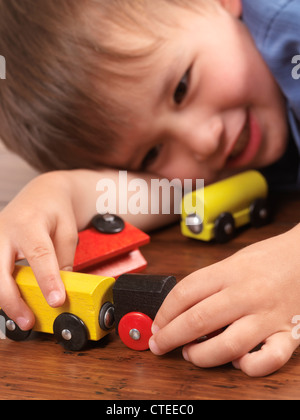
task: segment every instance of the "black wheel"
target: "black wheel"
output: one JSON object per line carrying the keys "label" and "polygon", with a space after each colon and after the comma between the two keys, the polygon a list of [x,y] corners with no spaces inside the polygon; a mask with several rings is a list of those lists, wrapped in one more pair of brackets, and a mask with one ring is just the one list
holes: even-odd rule
{"label": "black wheel", "polygon": [[0,310],[0,316],[2,316],[5,320],[5,331],[3,331],[6,337],[12,340],[17,341],[22,341],[26,340],[29,336],[31,332],[31,330],[25,331],[21,330],[14,321],[7,316],[3,310]]}
{"label": "black wheel", "polygon": [[109,234],[113,234],[118,233],[124,230],[125,226],[123,219],[116,215],[110,214],[106,214],[102,215],[96,215],[92,220],[92,226],[100,232],[102,233]]}
{"label": "black wheel", "polygon": [[86,345],[88,340],[88,332],[86,327],[83,321],[75,315],[67,313],[63,313],[56,318],[53,325],[53,329],[54,335],[59,344],[62,344],[66,350],[75,351],[79,351],[83,349]]}
{"label": "black wheel", "polygon": [[260,227],[266,225],[270,220],[270,210],[269,205],[267,200],[263,198],[261,198],[256,200],[251,204],[250,209],[250,220],[251,224],[255,227]]}
{"label": "black wheel", "polygon": [[222,213],[216,220],[215,222],[214,229],[215,238],[217,242],[222,243],[228,242],[231,238],[232,239],[235,233],[235,223],[233,217],[230,213]]}

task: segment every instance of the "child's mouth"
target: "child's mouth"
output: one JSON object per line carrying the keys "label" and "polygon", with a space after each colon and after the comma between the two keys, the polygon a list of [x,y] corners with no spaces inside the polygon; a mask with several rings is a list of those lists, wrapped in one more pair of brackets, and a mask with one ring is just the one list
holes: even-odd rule
{"label": "child's mouth", "polygon": [[261,145],[262,137],[261,129],[257,120],[255,116],[249,110],[246,123],[243,129],[241,134],[235,144],[228,158],[227,165],[231,168],[241,167],[249,165],[253,160],[257,154]]}
{"label": "child's mouth", "polygon": [[230,155],[229,156],[229,160],[231,160],[237,158],[243,152],[247,145],[249,141],[250,134],[249,123],[249,119],[248,117],[246,124],[243,129],[243,130],[236,143]]}

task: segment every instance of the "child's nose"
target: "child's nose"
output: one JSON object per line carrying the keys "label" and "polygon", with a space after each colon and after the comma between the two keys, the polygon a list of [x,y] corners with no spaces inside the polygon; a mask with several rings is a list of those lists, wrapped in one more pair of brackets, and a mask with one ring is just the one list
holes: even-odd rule
{"label": "child's nose", "polygon": [[222,119],[218,117],[215,117],[211,119],[199,124],[198,127],[191,127],[188,138],[184,140],[190,149],[195,155],[197,159],[202,160],[208,158],[213,155],[217,152],[222,142],[224,127]]}

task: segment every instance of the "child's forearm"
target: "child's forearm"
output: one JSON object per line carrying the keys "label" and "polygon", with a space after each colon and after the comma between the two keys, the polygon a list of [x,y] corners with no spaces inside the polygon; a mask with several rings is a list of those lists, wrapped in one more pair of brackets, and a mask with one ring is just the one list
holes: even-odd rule
{"label": "child's forearm", "polygon": [[[79,231],[85,228],[93,216],[99,212],[105,212],[109,200],[112,205],[114,211],[121,216],[127,221],[145,231],[149,231],[154,229],[171,223],[179,219],[178,214],[174,214],[173,196],[170,192],[170,211],[165,214],[152,214],[151,209],[151,199],[153,204],[153,200],[159,201],[160,197],[159,194],[151,195],[151,181],[152,177],[148,174],[124,173],[120,175],[119,171],[111,169],[102,169],[98,171],[88,170],[77,170],[62,172],[68,181]],[[139,181],[133,191],[129,191],[129,185],[134,179]],[[143,214],[140,213],[136,214],[137,207],[141,208],[141,204],[139,200],[144,200],[143,209]],[[137,204],[133,212],[130,207],[131,197],[133,204]],[[102,187],[107,186],[105,191],[99,191],[99,187],[100,183]],[[142,182],[145,188],[141,191],[140,186]],[[155,203],[155,208],[160,203]],[[102,204],[105,200],[105,207]]]}

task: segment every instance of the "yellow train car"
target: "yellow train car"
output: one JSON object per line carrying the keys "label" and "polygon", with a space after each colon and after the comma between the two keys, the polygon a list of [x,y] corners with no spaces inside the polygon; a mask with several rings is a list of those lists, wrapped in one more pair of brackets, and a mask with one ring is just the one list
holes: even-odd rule
{"label": "yellow train car", "polygon": [[[257,171],[252,170],[228,178],[207,186],[200,190],[193,191],[189,195],[184,197],[182,205],[182,211],[181,230],[183,235],[192,238],[207,241],[214,239],[218,242],[226,242],[234,236],[236,228],[238,228],[249,223],[256,227],[266,224],[269,220],[270,213],[267,200],[268,190],[268,186],[266,181],[262,174]],[[194,203],[200,203],[196,210]]]}
{"label": "yellow train car", "polygon": [[[58,342],[64,345],[65,349],[78,351],[84,347],[88,340],[97,341],[111,331],[114,326],[113,287],[115,283],[115,279],[111,277],[107,277],[71,272],[61,272],[61,277],[66,289],[66,300],[64,305],[59,308],[53,308],[48,305],[42,293],[30,267],[16,266],[13,274],[22,296],[24,300],[34,313],[36,321],[33,330],[35,331],[54,334]],[[24,340],[29,335],[30,331],[25,332],[19,329],[12,319],[11,321],[2,310],[0,315],[4,316],[6,323],[6,336],[14,340],[19,341]]]}

